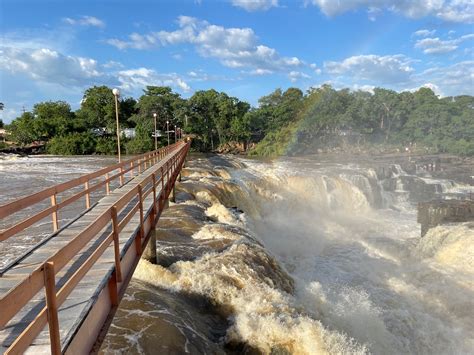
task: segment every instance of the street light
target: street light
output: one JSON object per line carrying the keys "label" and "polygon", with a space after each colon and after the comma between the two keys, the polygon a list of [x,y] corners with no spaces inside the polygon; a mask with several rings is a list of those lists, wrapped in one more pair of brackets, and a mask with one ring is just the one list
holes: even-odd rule
{"label": "street light", "polygon": [[175,144],[177,140],[177,127],[178,126],[174,125],[175,140]]}
{"label": "street light", "polygon": [[169,122],[168,119],[166,122],[167,126],[167,131],[168,145],[168,147],[170,143],[169,130]]}
{"label": "street light", "polygon": [[119,124],[118,107],[118,98],[120,94],[120,93],[119,89],[115,88],[112,91],[115,99],[116,117],[116,131],[117,137],[118,155],[118,159],[119,163],[121,162],[121,158],[120,139],[120,128]]}
{"label": "street light", "polygon": [[155,150],[157,150],[157,113],[153,113],[154,121],[154,136]]}

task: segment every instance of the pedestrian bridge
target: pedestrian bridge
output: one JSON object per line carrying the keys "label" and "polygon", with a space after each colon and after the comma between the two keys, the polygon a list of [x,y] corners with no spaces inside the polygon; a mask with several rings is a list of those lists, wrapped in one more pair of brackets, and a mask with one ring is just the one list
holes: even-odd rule
{"label": "pedestrian bridge", "polygon": [[[38,354],[47,353],[58,354],[62,353],[81,354],[97,351],[140,258],[144,252],[156,253],[153,230],[169,198],[174,198],[174,184],[179,176],[191,143],[180,141],[175,144],[134,158],[49,188],[0,206],[0,242],[16,242],[29,229],[46,220],[54,228],[51,235],[0,270],[0,353],[11,354],[25,353]],[[68,208],[75,213],[65,224],[61,216]]]}

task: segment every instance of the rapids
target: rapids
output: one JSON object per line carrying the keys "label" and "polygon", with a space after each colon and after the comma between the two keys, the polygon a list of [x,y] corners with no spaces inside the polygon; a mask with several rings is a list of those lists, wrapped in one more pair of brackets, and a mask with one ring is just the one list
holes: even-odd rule
{"label": "rapids", "polygon": [[[473,352],[474,311],[474,270],[473,223],[440,226],[431,230],[422,239],[416,220],[415,198],[421,195],[405,189],[405,179],[424,181],[407,174],[398,166],[392,166],[388,175],[381,176],[373,167],[354,164],[323,164],[309,160],[288,159],[270,163],[231,157],[203,157],[192,160],[184,172],[177,199],[163,215],[157,230],[159,266],[141,261],[101,351],[105,353],[122,353],[126,348],[133,353],[150,353],[151,349],[159,353],[231,353],[300,354],[381,353],[385,354],[418,353],[440,354]],[[473,188],[450,181],[440,181],[441,187],[429,192],[446,197],[454,189],[461,194]],[[137,302],[148,306],[146,311],[135,311]],[[166,340],[160,333],[168,334],[173,333]]]}

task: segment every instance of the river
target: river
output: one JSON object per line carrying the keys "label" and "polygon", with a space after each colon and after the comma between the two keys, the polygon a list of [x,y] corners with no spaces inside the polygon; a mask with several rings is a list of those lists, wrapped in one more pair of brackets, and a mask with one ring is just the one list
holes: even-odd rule
{"label": "river", "polygon": [[[227,156],[195,156],[188,164],[178,189],[177,200],[161,217],[156,233],[159,266],[141,260],[101,349],[100,353],[177,353],[264,353],[268,354],[371,353],[381,354],[420,353],[435,354],[472,353],[474,348],[474,223],[439,226],[430,230],[422,239],[416,219],[416,201],[435,197],[464,198],[473,192],[473,187],[447,179],[436,179],[425,173],[406,173],[399,164],[388,161],[376,164],[370,159],[353,159],[327,160],[315,157],[281,159],[270,162]],[[98,157],[72,158],[31,157],[0,160],[0,203],[43,187],[80,175],[111,163],[110,159]],[[0,249],[3,261],[14,247]],[[37,241],[25,236],[25,246]]]}

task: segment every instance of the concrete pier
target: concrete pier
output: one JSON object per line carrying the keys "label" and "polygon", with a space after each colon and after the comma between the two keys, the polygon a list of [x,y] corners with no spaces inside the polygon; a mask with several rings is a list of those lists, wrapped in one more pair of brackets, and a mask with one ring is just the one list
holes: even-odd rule
{"label": "concrete pier", "polygon": [[474,200],[435,200],[433,201],[418,203],[418,215],[417,220],[421,225],[421,236],[423,237],[427,233],[429,229],[442,224],[461,222],[474,221]]}

